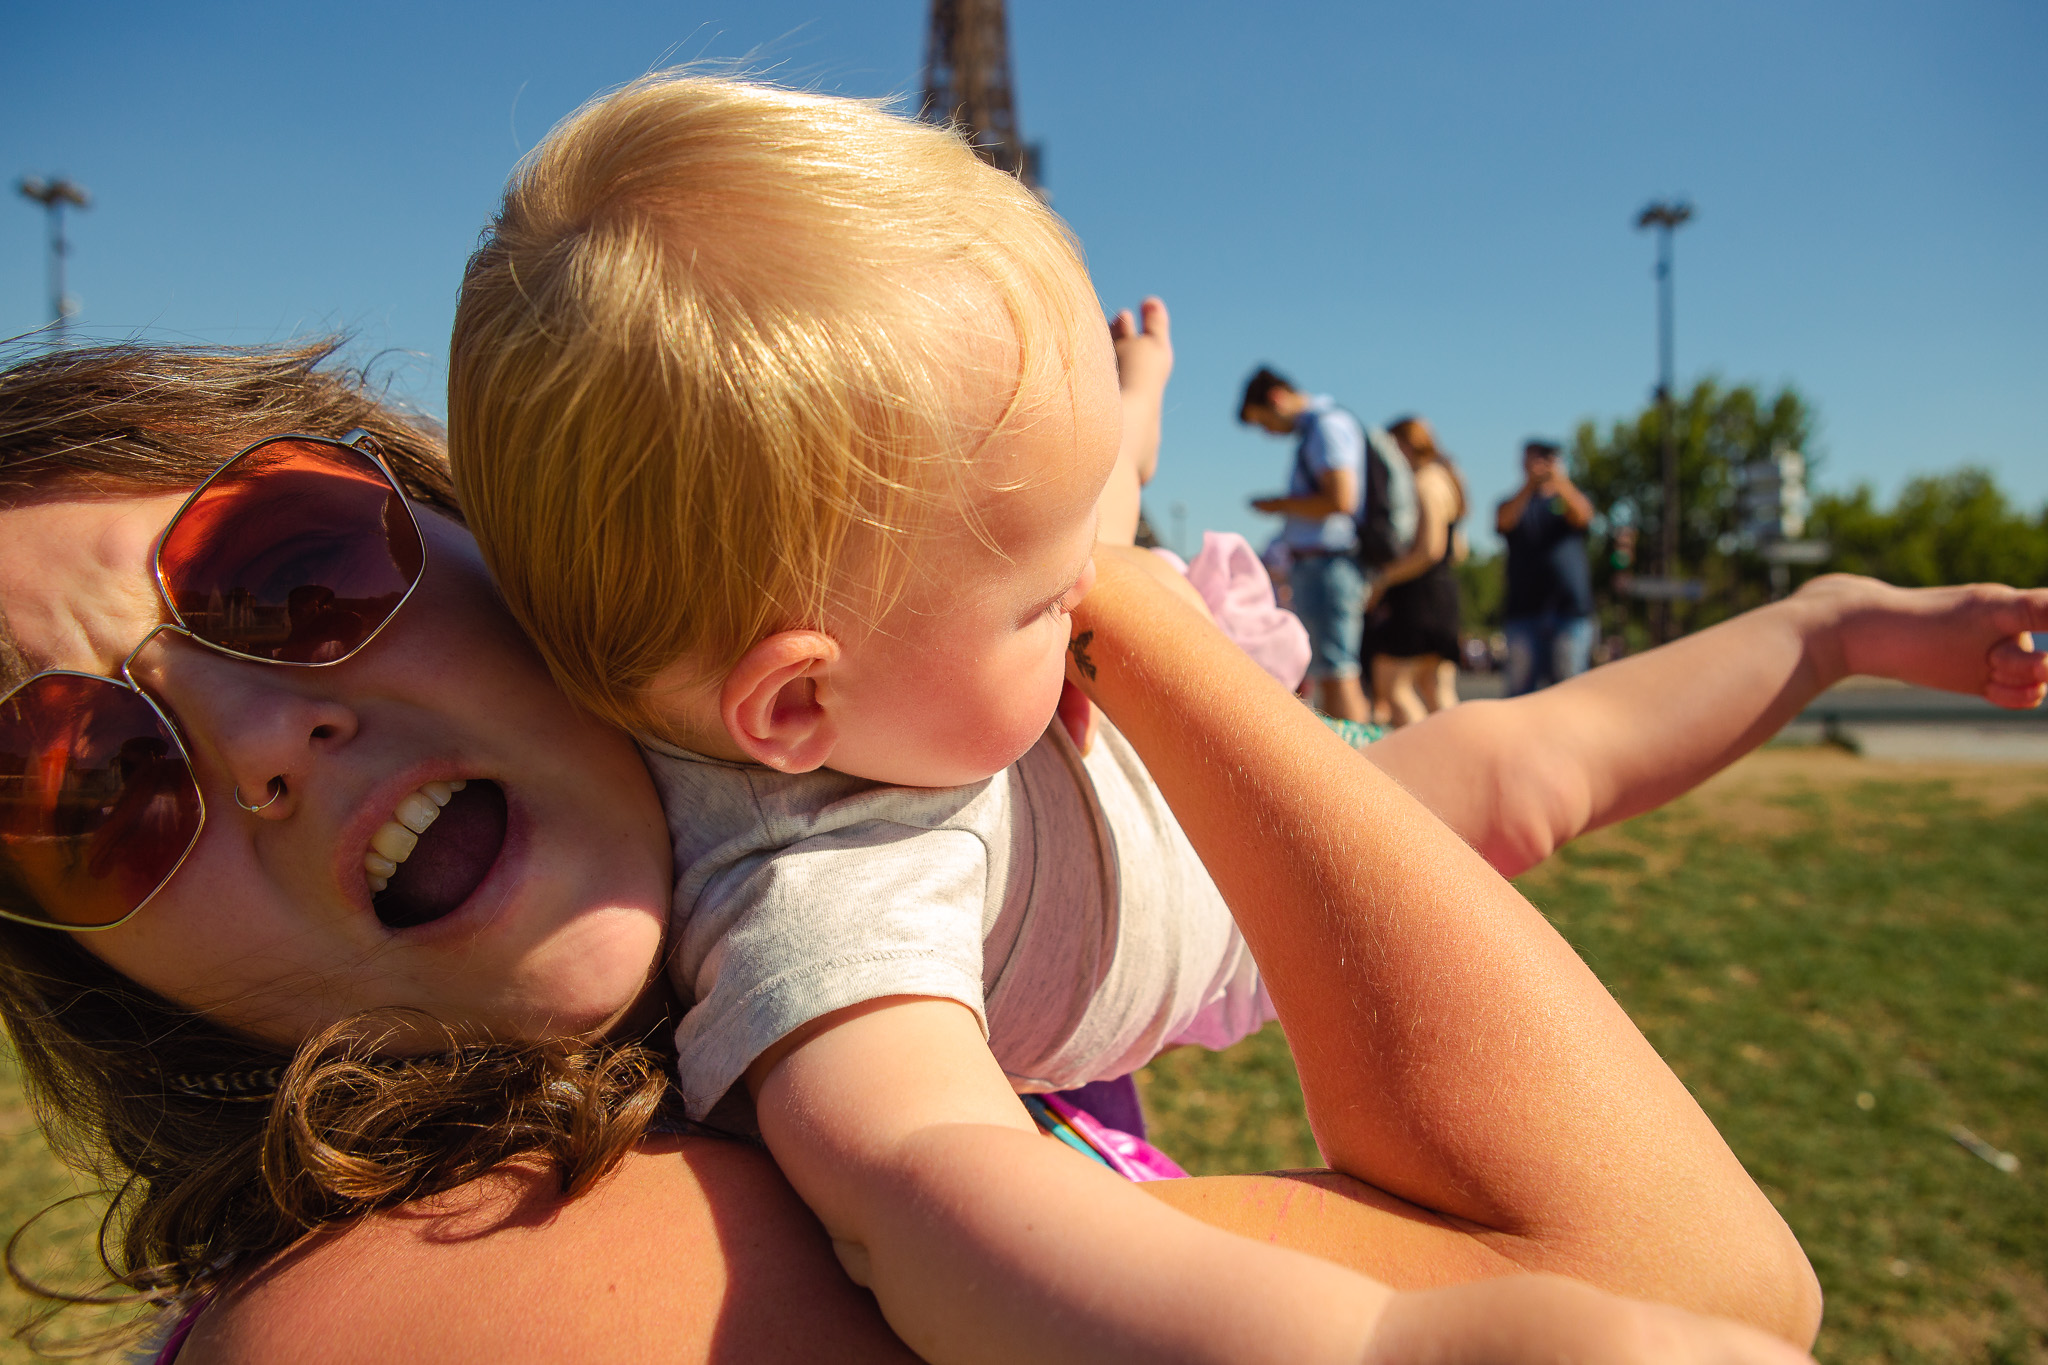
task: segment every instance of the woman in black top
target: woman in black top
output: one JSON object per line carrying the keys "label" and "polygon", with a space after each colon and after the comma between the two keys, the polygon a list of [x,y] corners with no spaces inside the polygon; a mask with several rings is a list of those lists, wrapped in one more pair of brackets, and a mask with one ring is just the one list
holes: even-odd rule
{"label": "woman in black top", "polygon": [[1387,566],[1375,580],[1371,602],[1374,647],[1373,680],[1375,698],[1388,703],[1393,725],[1404,725],[1456,704],[1456,670],[1460,649],[1461,608],[1454,564],[1463,558],[1463,541],[1456,529],[1466,510],[1466,492],[1457,470],[1436,444],[1433,432],[1424,419],[1410,415],[1388,425],[1414,470],[1419,514],[1414,542],[1408,553]]}

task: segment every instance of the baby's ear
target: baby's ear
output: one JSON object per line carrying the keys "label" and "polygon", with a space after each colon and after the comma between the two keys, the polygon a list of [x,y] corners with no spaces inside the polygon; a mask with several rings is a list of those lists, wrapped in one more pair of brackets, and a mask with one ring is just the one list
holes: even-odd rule
{"label": "baby's ear", "polygon": [[817,631],[793,630],[770,635],[749,649],[729,672],[720,691],[720,712],[731,741],[753,761],[786,773],[804,773],[823,766],[837,742],[836,723],[817,699],[816,676],[839,659],[840,647],[831,637]]}

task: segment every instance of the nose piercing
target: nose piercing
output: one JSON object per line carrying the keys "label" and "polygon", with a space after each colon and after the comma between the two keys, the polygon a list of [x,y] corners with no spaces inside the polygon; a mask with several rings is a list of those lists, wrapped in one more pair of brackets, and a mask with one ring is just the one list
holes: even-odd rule
{"label": "nose piercing", "polygon": [[284,777],[272,777],[267,785],[271,793],[270,798],[261,804],[251,805],[240,796],[239,786],[235,787],[233,794],[236,804],[244,811],[252,814],[261,812],[272,805],[285,794],[286,786]]}

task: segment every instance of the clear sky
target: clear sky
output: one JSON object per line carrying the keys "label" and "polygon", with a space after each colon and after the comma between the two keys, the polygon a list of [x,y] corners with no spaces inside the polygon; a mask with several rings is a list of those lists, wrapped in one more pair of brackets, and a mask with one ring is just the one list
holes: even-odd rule
{"label": "clear sky", "polygon": [[[1652,196],[1689,195],[1699,215],[1678,237],[1678,374],[1799,386],[1819,410],[1822,486],[1873,482],[1887,498],[1911,474],[1979,462],[2029,509],[2048,497],[2048,11],[2035,0],[1791,0],[1376,3],[1010,0],[1020,117],[1110,306],[1158,291],[1173,305],[1180,358],[1151,506],[1164,533],[1179,502],[1190,524],[1264,533],[1243,499],[1283,480],[1288,448],[1232,421],[1242,378],[1264,360],[1376,420],[1419,409],[1463,462],[1482,506],[1509,491],[1520,439],[1630,412],[1646,399],[1654,371],[1652,245],[1632,217]],[[666,0],[662,3],[81,4],[10,4],[0,19],[0,175],[65,173],[97,199],[72,225],[81,335],[242,343],[341,329],[388,369],[395,392],[438,414],[458,270],[506,172],[552,123],[596,91],[679,59],[740,59],[802,85],[864,96],[917,93],[927,7],[919,0]],[[29,330],[47,317],[41,210],[13,195],[0,210],[0,335]]]}

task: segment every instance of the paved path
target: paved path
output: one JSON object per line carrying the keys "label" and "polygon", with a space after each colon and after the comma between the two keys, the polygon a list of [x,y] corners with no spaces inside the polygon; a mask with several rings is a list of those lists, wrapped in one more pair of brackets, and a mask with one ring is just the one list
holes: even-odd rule
{"label": "paved path", "polygon": [[[1878,679],[1854,678],[1832,687],[1803,711],[1778,737],[1783,744],[1837,742],[1871,760],[1912,762],[1941,761],[2048,766],[2048,708],[2016,712],[1999,708],[1979,698],[1930,690]],[[1501,696],[1501,675],[1464,673],[1459,678],[1460,697],[1474,699]]]}

